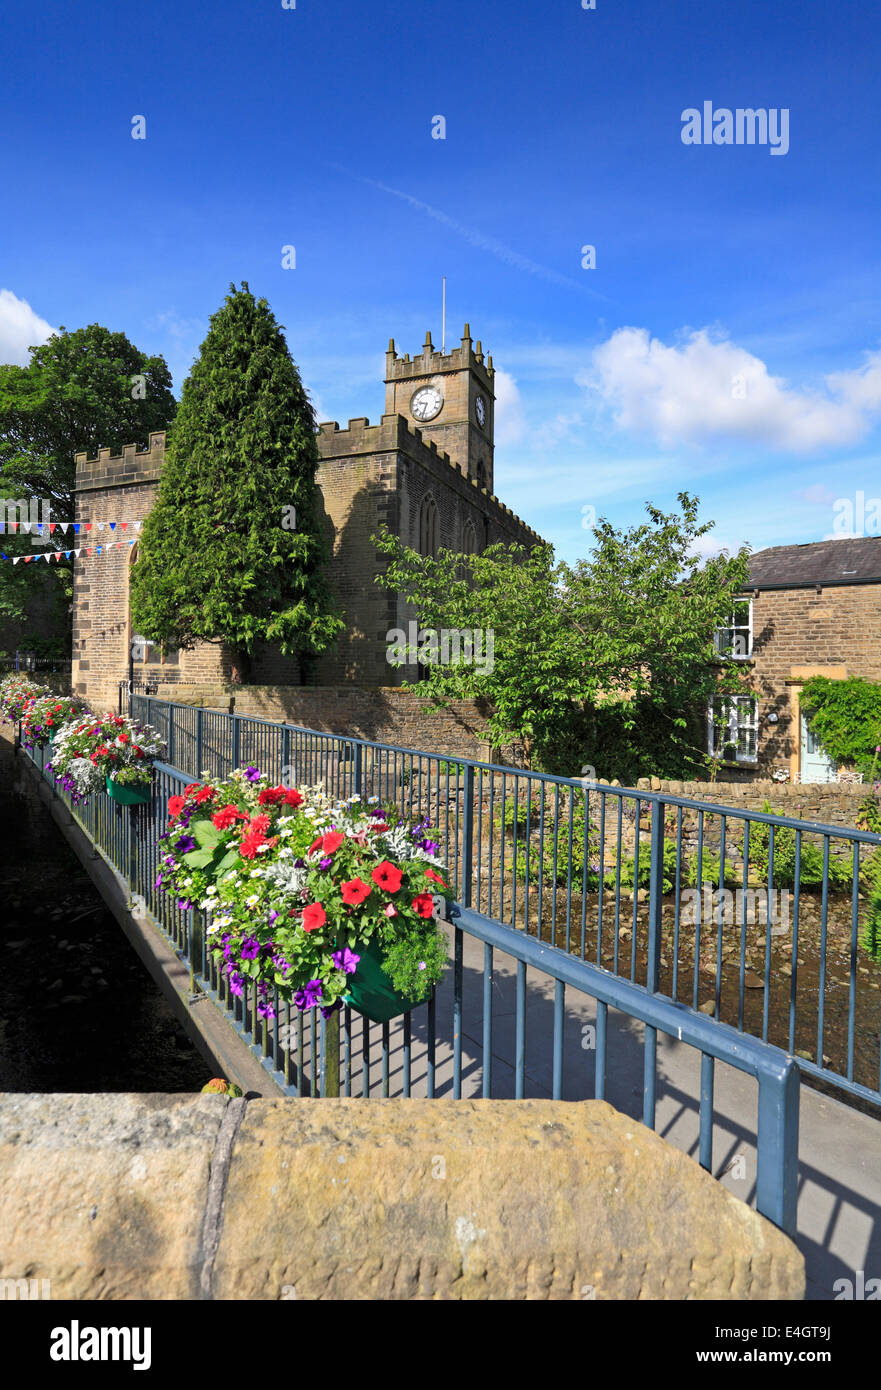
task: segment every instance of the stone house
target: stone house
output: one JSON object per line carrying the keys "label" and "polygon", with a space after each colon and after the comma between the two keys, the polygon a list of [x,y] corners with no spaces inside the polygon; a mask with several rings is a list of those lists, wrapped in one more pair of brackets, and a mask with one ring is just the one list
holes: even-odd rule
{"label": "stone house", "polygon": [[865,537],[769,548],[752,555],[749,580],[726,628],[716,634],[719,654],[748,666],[754,694],[714,704],[707,719],[707,752],[717,755],[725,745],[733,750],[718,775],[727,781],[775,778],[780,781],[819,783],[848,779],[847,769],[839,769],[809,732],[800,707],[800,692],[806,679],[818,675],[833,679],[856,677],[881,682],[881,537]]}

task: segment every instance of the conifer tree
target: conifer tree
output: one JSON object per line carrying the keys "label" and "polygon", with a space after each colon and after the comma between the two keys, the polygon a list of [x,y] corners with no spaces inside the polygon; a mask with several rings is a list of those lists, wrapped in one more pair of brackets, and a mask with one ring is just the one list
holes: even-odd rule
{"label": "conifer tree", "polygon": [[244,678],[257,642],[277,643],[283,654],[299,658],[302,672],[335,639],[343,624],[335,611],[321,571],[328,553],[319,518],[319,496],[315,481],[318,460],[314,413],[281,330],[265,299],[256,300],[245,282],[238,291],[233,284],[224,303],[210,320],[209,332],[183,389],[154,508],[142,528],[139,557],[132,574],[131,607],[133,624],[145,637],[187,650],[200,641],[221,642],[233,651],[234,679]]}

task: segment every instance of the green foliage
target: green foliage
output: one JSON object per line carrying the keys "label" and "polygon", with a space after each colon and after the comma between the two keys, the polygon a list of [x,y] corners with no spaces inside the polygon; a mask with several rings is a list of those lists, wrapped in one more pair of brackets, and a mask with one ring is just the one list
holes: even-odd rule
{"label": "green foliage", "polygon": [[[95,456],[101,446],[119,452],[125,443],[147,444],[150,431],[165,429],[172,423],[176,407],[168,369],[163,357],[143,354],[123,335],[94,324],[70,332],[62,327],[47,343],[32,349],[28,365],[0,365],[0,499],[50,504],[50,520],[72,521],[76,452]],[[59,650],[70,650],[69,607],[72,588],[70,563],[54,562],[25,564],[0,563],[0,618],[16,626],[6,641],[37,650],[35,631]],[[0,547],[7,555],[36,553],[28,535],[5,534]],[[69,541],[58,531],[50,542],[53,548],[67,548]]]}
{"label": "green foliage", "polygon": [[161,478],[157,502],[142,530],[140,556],[132,576],[133,624],[147,637],[185,650],[201,640],[228,643],[244,667],[258,642],[277,643],[283,653],[298,658],[304,668],[335,639],[344,625],[334,611],[320,570],[328,557],[315,478],[318,458],[313,411],[281,330],[264,299],[257,301],[246,286],[231,291],[216,314],[183,391],[178,416]]}
{"label": "green foliage", "polygon": [[806,681],[801,694],[801,706],[811,730],[832,758],[838,762],[854,767],[870,779],[875,775],[881,746],[881,684],[860,678],[836,680],[818,676]]}
{"label": "green foliage", "polygon": [[697,523],[697,500],[684,493],[679,496],[680,511],[667,515],[649,506],[647,523],[619,532],[603,519],[594,530],[595,550],[573,567],[556,561],[551,546],[494,545],[478,556],[442,551],[437,559],[420,556],[383,530],[375,542],[389,564],[380,581],[415,605],[425,628],[493,632],[494,662],[432,664],[417,690],[441,705],[455,698],[485,698],[489,708],[489,729],[496,745],[522,739],[530,764],[569,775],[588,762],[602,779],[631,781],[645,773],[678,778],[706,765],[706,755],[693,721],[704,719],[708,700],[717,691],[742,692],[744,675],[734,664],[720,666],[713,635],[724,624],[747,573],[748,552],[715,557],[700,564],[693,547],[712,525]]}
{"label": "green foliage", "polygon": [[870,794],[860,804],[857,811],[856,822],[858,827],[876,834],[881,834],[881,798],[876,794]]}
{"label": "green foliage", "polygon": [[868,915],[861,939],[861,943],[867,954],[877,965],[881,966],[881,855],[875,855],[868,874],[870,882],[870,893]]}

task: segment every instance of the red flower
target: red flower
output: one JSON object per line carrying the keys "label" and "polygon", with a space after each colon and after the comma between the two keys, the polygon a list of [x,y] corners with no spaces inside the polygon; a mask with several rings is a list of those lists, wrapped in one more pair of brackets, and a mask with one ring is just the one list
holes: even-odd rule
{"label": "red flower", "polygon": [[258,804],[263,805],[275,805],[282,800],[284,793],[283,788],[266,788],[259,793],[258,800]]}
{"label": "red flower", "polygon": [[128,734],[123,733],[119,735],[119,741],[123,743],[128,742],[129,738]]}
{"label": "red flower", "polygon": [[307,856],[320,847],[324,855],[332,855],[344,841],[345,837],[342,833],[334,832],[319,837],[312,843],[307,851]]}
{"label": "red flower", "polygon": [[306,906],[303,912],[303,926],[305,931],[311,931],[319,928],[326,923],[326,914],[323,906],[319,903],[313,903]]}
{"label": "red flower", "polygon": [[444,879],[430,868],[426,868],[426,876],[445,887],[446,887]]}
{"label": "red flower", "polygon": [[386,823],[373,823],[368,829],[373,833],[379,833],[387,831],[389,827]]}
{"label": "red flower", "polygon": [[209,786],[201,786],[196,792],[195,799],[198,804],[201,804],[208,800],[213,799],[215,793]]}
{"label": "red flower", "polygon": [[223,830],[231,827],[237,819],[247,819],[234,804],[228,804],[211,817],[212,821],[216,828]]}
{"label": "red flower", "polygon": [[247,830],[248,835],[255,834],[264,836],[270,825],[270,817],[265,814],[261,814],[252,818],[249,823]]}
{"label": "red flower", "polygon": [[185,798],[181,796],[172,796],[168,802],[168,811],[172,818],[177,818],[184,806],[185,802]]}
{"label": "red flower", "polygon": [[288,805],[295,808],[302,804],[303,798],[301,794],[295,789],[285,791],[283,801]]}
{"label": "red flower", "polygon": [[372,878],[375,884],[388,892],[393,893],[397,892],[401,885],[402,874],[400,868],[386,860],[376,866],[372,873]]}
{"label": "red flower", "polygon": [[278,837],[267,839],[262,832],[258,831],[246,835],[241,842],[239,850],[241,857],[253,859],[261,847],[265,845],[270,846],[277,843]]}
{"label": "red flower", "polygon": [[360,905],[372,891],[372,887],[359,877],[341,884],[341,891],[343,900],[346,905]]}
{"label": "red flower", "polygon": [[434,908],[432,895],[426,893],[422,893],[413,898],[411,905],[413,909],[420,916],[427,919],[432,917]]}

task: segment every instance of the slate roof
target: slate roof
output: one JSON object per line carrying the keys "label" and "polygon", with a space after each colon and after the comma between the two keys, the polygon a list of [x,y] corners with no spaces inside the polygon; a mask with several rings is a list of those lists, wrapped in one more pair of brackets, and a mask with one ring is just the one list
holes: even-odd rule
{"label": "slate roof", "polygon": [[750,563],[750,577],[745,587],[752,588],[801,586],[817,584],[834,585],[838,583],[881,582],[881,536],[874,537],[846,538],[797,545],[773,547],[753,553]]}

